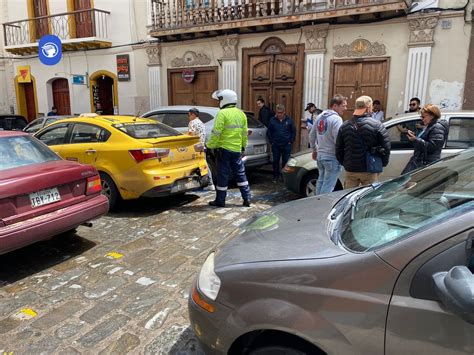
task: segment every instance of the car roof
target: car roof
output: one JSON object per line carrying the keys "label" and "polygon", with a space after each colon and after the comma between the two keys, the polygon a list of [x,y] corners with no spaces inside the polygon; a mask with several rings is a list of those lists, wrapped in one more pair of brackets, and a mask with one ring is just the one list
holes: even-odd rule
{"label": "car roof", "polygon": [[0,137],[4,137],[19,136],[30,135],[27,133],[22,131],[10,130],[0,130]]}
{"label": "car roof", "polygon": [[[390,117],[389,116],[385,122],[385,123],[389,123],[391,124],[395,122],[403,121],[407,119],[420,118],[421,120],[421,116],[419,112],[410,112]],[[445,115],[449,115],[449,116],[462,114],[463,115],[473,116],[474,118],[474,110],[459,110],[455,111],[451,110],[449,111],[441,111],[441,118]]]}
{"label": "car roof", "polygon": [[174,105],[170,106],[162,106],[149,111],[143,114],[144,115],[156,112],[165,111],[187,111],[192,108],[196,108],[201,112],[212,114],[215,116],[219,110],[219,108],[217,107],[204,106],[184,105]]}
{"label": "car roof", "polygon": [[99,115],[95,116],[73,117],[64,119],[54,122],[54,124],[57,124],[65,122],[92,123],[104,126],[110,126],[114,124],[127,123],[151,123],[156,124],[156,121],[145,118],[136,117],[132,116],[123,116],[107,115],[105,116]]}

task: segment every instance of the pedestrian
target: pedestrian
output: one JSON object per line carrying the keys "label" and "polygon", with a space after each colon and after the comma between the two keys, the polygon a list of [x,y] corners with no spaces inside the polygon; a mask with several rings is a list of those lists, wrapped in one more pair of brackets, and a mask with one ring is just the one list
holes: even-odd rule
{"label": "pedestrian", "polygon": [[[378,175],[389,162],[390,150],[391,147],[389,134],[382,123],[372,118],[372,99],[368,96],[362,96],[356,99],[355,108],[352,119],[345,122],[341,125],[336,141],[336,156],[340,164],[342,164],[346,172],[344,188],[350,188],[373,183],[378,180]],[[375,169],[368,163],[375,158],[380,165]]]}
{"label": "pedestrian", "polygon": [[405,113],[418,112],[421,110],[420,104],[422,103],[418,97],[414,97],[410,99],[409,103],[409,107],[407,111],[405,111]]}
{"label": "pedestrian", "polygon": [[216,91],[212,94],[212,98],[219,100],[219,105],[220,109],[216,117],[210,138],[207,143],[207,148],[215,150],[217,170],[216,197],[214,201],[209,202],[209,206],[224,207],[228,187],[229,175],[233,172],[243,200],[243,206],[250,207],[250,201],[251,197],[249,184],[245,172],[245,167],[242,159],[248,140],[248,129],[247,118],[244,112],[236,107],[237,101],[237,94],[231,90],[226,89]]}
{"label": "pedestrian", "polygon": [[312,158],[317,161],[318,173],[315,195],[329,193],[333,191],[338,179],[342,167],[336,157],[335,147],[338,133],[343,121],[341,117],[347,107],[347,98],[338,94],[331,99],[329,109],[324,111],[316,117],[316,122],[313,126],[310,132],[309,142],[312,149]]}
{"label": "pedestrian", "polygon": [[[191,108],[188,112],[188,117],[189,121],[188,126],[188,134],[192,136],[199,136],[200,142],[205,150],[205,140],[206,136],[205,127],[204,123],[200,120],[199,115],[199,110],[196,108]],[[212,174],[209,168],[209,164],[207,162],[207,155],[206,158],[206,162],[208,174],[209,182],[208,189],[214,192],[215,188],[213,182]]]}
{"label": "pedestrian", "polygon": [[[408,142],[408,138],[407,133],[409,130],[413,131],[416,135],[424,129],[422,122],[416,122],[412,121],[412,122],[405,123],[397,126],[398,131],[399,129],[400,135],[400,141],[404,142]],[[421,101],[418,97],[412,97],[409,102],[409,109],[404,113],[418,113],[421,109],[420,105]]]}
{"label": "pedestrian", "polygon": [[57,114],[57,108],[54,106],[53,105],[50,112],[48,112],[47,116],[56,116]]}
{"label": "pedestrian", "polygon": [[257,106],[259,109],[258,120],[267,127],[268,127],[270,120],[273,115],[272,111],[269,107],[265,105],[265,100],[261,97],[260,96],[257,100]]}
{"label": "pedestrian", "polygon": [[316,118],[322,111],[323,110],[318,109],[315,104],[310,102],[311,103],[308,103],[305,109],[306,112],[307,110],[309,114],[310,112],[310,116],[306,118],[306,126],[307,132],[310,132]]}
{"label": "pedestrian", "polygon": [[422,120],[425,128],[417,135],[412,131],[408,129],[407,133],[407,137],[414,147],[414,152],[412,156],[402,172],[404,174],[427,165],[440,159],[441,155],[441,151],[447,138],[448,130],[448,122],[445,120],[439,120],[441,113],[439,108],[435,105],[431,104],[426,104],[421,110]]}
{"label": "pedestrian", "polygon": [[373,110],[372,117],[377,120],[381,122],[384,122],[384,110],[383,112],[381,108],[381,104],[380,100],[374,100],[373,103]]}
{"label": "pedestrian", "polygon": [[[276,106],[276,112],[275,116],[271,118],[267,131],[267,136],[271,145],[273,157],[273,183],[276,183],[281,177],[281,167],[285,166],[290,157],[292,145],[294,143],[296,135],[296,129],[292,118],[286,115],[285,106],[281,104]],[[279,164],[281,159],[281,165]]]}

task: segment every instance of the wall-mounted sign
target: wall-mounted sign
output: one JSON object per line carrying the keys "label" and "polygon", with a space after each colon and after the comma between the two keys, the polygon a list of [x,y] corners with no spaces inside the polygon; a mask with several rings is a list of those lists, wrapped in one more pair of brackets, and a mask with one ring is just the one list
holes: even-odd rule
{"label": "wall-mounted sign", "polygon": [[17,73],[18,83],[30,83],[31,81],[31,72],[29,64],[24,66],[18,66],[17,69]]}
{"label": "wall-mounted sign", "polygon": [[184,71],[183,69],[181,76],[184,82],[189,83],[191,83],[194,79],[195,75],[195,71],[192,69],[185,69]]}
{"label": "wall-mounted sign", "polygon": [[129,56],[130,55],[127,54],[123,55],[118,55],[116,56],[117,68],[117,72],[118,80],[121,81],[129,81],[130,79],[130,65]]}
{"label": "wall-mounted sign", "polygon": [[99,103],[99,89],[96,85],[92,85],[92,90],[93,102],[94,106],[98,107],[97,106],[98,101]]}
{"label": "wall-mounted sign", "polygon": [[80,85],[84,85],[85,83],[85,76],[83,75],[73,75],[73,84]]}
{"label": "wall-mounted sign", "polygon": [[49,66],[57,64],[61,60],[62,54],[62,46],[60,38],[54,35],[45,35],[39,40],[38,49],[38,53],[40,61],[44,64]]}

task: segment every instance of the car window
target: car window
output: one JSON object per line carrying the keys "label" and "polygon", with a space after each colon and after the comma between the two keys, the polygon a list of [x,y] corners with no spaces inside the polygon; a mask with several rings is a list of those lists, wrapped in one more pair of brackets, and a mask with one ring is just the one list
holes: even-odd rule
{"label": "car window", "polygon": [[40,163],[55,160],[61,160],[56,154],[33,138],[33,137],[25,135],[26,136],[6,137],[0,138],[0,170],[4,170],[22,166]]}
{"label": "car window", "polygon": [[110,135],[110,132],[100,127],[94,125],[88,124],[82,124],[76,123],[73,128],[71,136],[71,143],[81,143],[102,142],[106,142]]}
{"label": "car window", "polygon": [[188,117],[188,113],[186,112],[179,112],[173,113],[167,112],[162,122],[163,123],[169,126],[174,128],[183,127],[188,127],[189,120]]}
{"label": "car window", "polygon": [[63,144],[65,139],[69,124],[58,124],[46,130],[37,136],[36,137],[44,143],[48,145],[56,145]]}
{"label": "car window", "polygon": [[421,119],[413,119],[415,120],[406,121],[400,124],[397,124],[387,128],[387,130],[390,136],[391,144],[391,150],[402,149],[413,149],[413,145],[409,141],[405,132],[408,129],[417,134],[421,132],[423,128]]}
{"label": "car window", "polygon": [[447,148],[466,148],[474,146],[474,117],[451,117],[449,121],[449,130],[447,142]]}
{"label": "car window", "polygon": [[247,116],[248,128],[264,128],[265,126],[259,121],[255,118],[253,112],[245,112],[246,116]]}
{"label": "car window", "polygon": [[25,127],[24,131],[28,132],[29,133],[35,132],[39,130],[42,126],[44,120],[42,119],[37,119],[32,122],[26,127]]}
{"label": "car window", "polygon": [[461,209],[474,207],[474,150],[464,154],[456,155],[411,174],[407,174],[384,183],[377,188],[370,188],[344,216],[342,226],[341,241],[348,249],[358,252],[362,252],[373,249],[411,235],[416,231],[424,227],[438,224]]}
{"label": "car window", "polygon": [[113,125],[113,127],[121,131],[134,138],[142,139],[145,138],[157,138],[182,135],[179,131],[165,125],[157,123],[158,124],[148,123],[143,124],[139,123],[121,123]]}
{"label": "car window", "polygon": [[49,118],[47,119],[46,120],[46,121],[44,125],[46,126],[58,120],[57,118]]}
{"label": "car window", "polygon": [[158,114],[154,114],[149,116],[143,116],[146,118],[152,119],[157,121],[159,122],[163,122],[164,119],[166,115],[166,113],[156,113]]}

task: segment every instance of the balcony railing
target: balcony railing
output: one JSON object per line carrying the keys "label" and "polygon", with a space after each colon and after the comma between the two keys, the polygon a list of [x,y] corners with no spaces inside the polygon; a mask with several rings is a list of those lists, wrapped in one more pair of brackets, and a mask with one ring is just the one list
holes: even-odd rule
{"label": "balcony railing", "polygon": [[57,36],[61,39],[63,43],[75,43],[86,42],[92,38],[106,40],[108,37],[108,16],[110,12],[97,9],[82,10],[39,17],[25,20],[3,23],[5,50],[13,52],[20,47],[26,48],[33,44],[37,45],[37,41],[43,36],[47,34],[52,34]]}
{"label": "balcony railing", "polygon": [[[401,0],[152,0],[152,25],[150,31],[151,35],[159,37],[161,33],[169,33],[174,30],[190,30],[188,32],[199,30],[200,26],[211,26],[216,30],[228,28],[238,26],[257,26],[266,22],[286,18],[283,22],[297,21],[300,17],[305,16],[311,19],[310,14],[321,13],[327,17],[337,17],[345,9],[347,16],[361,14],[361,8],[375,8],[376,4],[379,8],[373,11],[405,10],[411,1]],[[230,25],[233,22],[235,26]]]}

